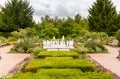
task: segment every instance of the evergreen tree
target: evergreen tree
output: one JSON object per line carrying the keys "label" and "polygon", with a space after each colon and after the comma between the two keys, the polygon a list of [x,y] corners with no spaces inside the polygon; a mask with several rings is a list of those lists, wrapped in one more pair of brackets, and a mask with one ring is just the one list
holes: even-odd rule
{"label": "evergreen tree", "polygon": [[92,6],[89,10],[89,14],[88,18],[90,30],[92,31],[101,32],[105,32],[110,35],[114,35],[112,34],[117,31],[120,26],[117,24],[119,23],[118,20],[118,16],[116,11],[116,7],[112,5],[114,4],[110,1],[112,0],[96,0]]}
{"label": "evergreen tree", "polygon": [[83,17],[79,14],[77,14],[77,16],[76,14],[74,18],[76,23],[80,23],[80,22],[82,18]]}
{"label": "evergreen tree", "polygon": [[2,24],[0,24],[0,31],[5,32],[9,31],[10,32],[17,30],[20,28],[23,28],[24,30],[24,28],[33,26],[34,22],[33,24],[33,11],[34,13],[32,6],[30,6],[28,1],[24,0],[10,0],[12,1],[8,1],[5,5],[5,7],[1,7],[2,15],[1,13],[2,20]]}

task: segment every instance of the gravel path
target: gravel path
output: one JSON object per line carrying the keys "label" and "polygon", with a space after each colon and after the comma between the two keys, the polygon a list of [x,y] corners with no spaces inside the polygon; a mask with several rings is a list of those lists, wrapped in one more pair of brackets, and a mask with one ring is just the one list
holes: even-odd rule
{"label": "gravel path", "polygon": [[14,54],[8,53],[6,53],[10,51],[9,50],[14,46],[7,46],[0,48],[0,57],[1,55],[0,64],[0,75],[5,74],[6,74],[13,69],[16,65],[20,63],[26,58],[30,56],[29,54]]}
{"label": "gravel path", "polygon": [[105,68],[108,70],[109,70],[114,73],[120,77],[120,61],[115,57],[117,57],[119,53],[118,54],[118,50],[120,50],[120,48],[115,48],[108,46],[104,46],[108,49],[109,53],[110,54],[88,54],[91,58],[100,64]]}

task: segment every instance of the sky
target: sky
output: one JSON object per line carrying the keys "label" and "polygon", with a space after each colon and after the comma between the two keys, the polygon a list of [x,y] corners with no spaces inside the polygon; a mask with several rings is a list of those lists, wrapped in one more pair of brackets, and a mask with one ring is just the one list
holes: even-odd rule
{"label": "sky", "polygon": [[[33,17],[35,21],[35,22],[39,22],[40,21],[40,17],[43,16],[48,15],[52,17],[58,16],[61,17],[71,16],[71,17],[77,14],[77,13],[81,14],[84,18],[87,18],[88,14],[88,10],[90,6],[91,8],[91,5],[97,0],[27,0],[30,1],[30,5],[32,5],[35,11]],[[112,1],[114,5],[114,7],[115,5],[118,13],[120,10],[120,0],[112,0]],[[7,2],[7,0],[0,0],[0,5],[4,6],[5,2]]]}

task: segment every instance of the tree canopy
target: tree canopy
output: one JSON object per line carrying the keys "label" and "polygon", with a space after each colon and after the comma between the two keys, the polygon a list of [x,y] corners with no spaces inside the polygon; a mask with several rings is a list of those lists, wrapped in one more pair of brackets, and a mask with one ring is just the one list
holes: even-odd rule
{"label": "tree canopy", "polygon": [[32,6],[30,6],[29,2],[25,0],[12,0],[8,1],[5,5],[5,7],[1,7],[1,17],[2,23],[0,23],[0,31],[5,32],[9,32],[7,31],[11,32],[17,30],[21,28],[24,29],[24,28],[33,26],[34,22],[33,24],[33,14],[34,10],[33,10]]}

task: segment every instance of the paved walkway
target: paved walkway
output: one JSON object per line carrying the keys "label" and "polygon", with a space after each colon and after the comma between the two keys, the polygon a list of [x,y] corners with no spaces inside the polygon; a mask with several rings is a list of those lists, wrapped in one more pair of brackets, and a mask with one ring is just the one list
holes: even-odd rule
{"label": "paved walkway", "polygon": [[89,54],[90,57],[94,60],[100,64],[105,68],[108,70],[109,70],[114,73],[120,77],[120,61],[115,57],[117,57],[119,53],[118,54],[118,50],[120,50],[120,48],[115,48],[108,46],[104,46],[108,49],[109,53],[110,54]]}
{"label": "paved walkway", "polygon": [[21,62],[26,58],[30,56],[29,54],[14,54],[6,53],[14,46],[8,46],[0,48],[0,57],[1,55],[0,64],[0,75],[5,74],[9,72],[11,70],[18,64]]}

